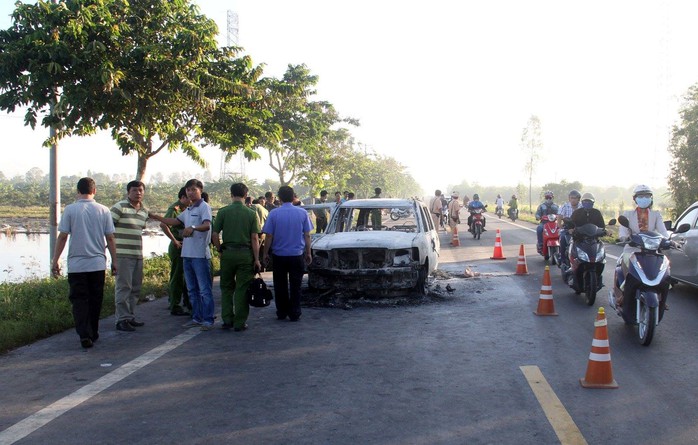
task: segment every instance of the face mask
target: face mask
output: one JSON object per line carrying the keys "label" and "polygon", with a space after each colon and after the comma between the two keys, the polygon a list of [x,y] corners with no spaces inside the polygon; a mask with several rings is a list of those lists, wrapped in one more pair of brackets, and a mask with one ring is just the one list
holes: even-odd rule
{"label": "face mask", "polygon": [[582,201],[582,207],[585,209],[592,209],[594,205],[594,203],[593,202],[586,200],[588,201]]}
{"label": "face mask", "polygon": [[648,208],[651,204],[652,202],[652,198],[650,197],[637,197],[635,200],[636,204],[641,208],[644,209]]}

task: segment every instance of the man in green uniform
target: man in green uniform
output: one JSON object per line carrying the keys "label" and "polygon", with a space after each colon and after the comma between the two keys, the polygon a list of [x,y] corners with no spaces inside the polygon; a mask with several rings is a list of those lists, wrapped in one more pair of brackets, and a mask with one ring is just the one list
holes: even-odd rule
{"label": "man in green uniform", "polygon": [[[163,232],[171,241],[168,248],[168,253],[171,264],[168,289],[169,295],[169,307],[171,315],[191,315],[188,311],[183,308],[191,309],[191,307],[184,279],[184,273],[183,260],[181,256],[182,240],[181,232],[183,228],[179,226],[170,227],[161,222],[160,226]],[[189,206],[190,202],[187,196],[186,190],[183,186],[178,193],[178,200],[169,207],[165,214],[165,218],[175,218]]]}
{"label": "man in green uniform", "polygon": [[[245,206],[244,201],[248,191],[248,187],[242,183],[231,184],[232,205],[221,208],[218,212],[213,225],[212,242],[220,254],[221,315],[223,322],[223,329],[228,330],[232,327],[235,331],[244,331],[247,327],[246,323],[249,313],[249,307],[247,299],[247,291],[256,271],[261,271],[261,265],[259,259],[259,242],[258,235],[261,230],[256,211]],[[222,231],[222,240],[219,236]]]}

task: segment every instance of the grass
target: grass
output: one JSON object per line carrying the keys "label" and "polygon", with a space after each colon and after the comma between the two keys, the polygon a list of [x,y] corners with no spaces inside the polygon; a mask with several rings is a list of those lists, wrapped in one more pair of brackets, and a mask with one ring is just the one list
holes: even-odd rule
{"label": "grass", "polygon": [[[0,283],[0,353],[19,347],[64,331],[74,327],[71,305],[68,298],[69,288],[67,277],[61,277],[57,279],[33,279],[19,283]],[[141,294],[141,302],[146,301],[146,296],[162,297],[167,295],[167,286],[169,275],[169,260],[167,254],[145,259],[144,264],[144,279]],[[114,279],[107,273],[101,317],[114,314]]]}
{"label": "grass", "polygon": [[4,215],[5,217],[20,218],[42,218],[49,219],[49,208],[46,206],[32,206],[24,207],[14,206],[0,205],[0,215]]}

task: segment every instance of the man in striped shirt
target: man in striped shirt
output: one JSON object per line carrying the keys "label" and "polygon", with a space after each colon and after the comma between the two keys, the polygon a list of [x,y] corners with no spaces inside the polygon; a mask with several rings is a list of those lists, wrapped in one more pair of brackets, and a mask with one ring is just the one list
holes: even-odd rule
{"label": "man in striped shirt", "polygon": [[135,319],[135,308],[139,299],[143,276],[142,230],[145,228],[148,217],[148,210],[143,206],[142,202],[146,186],[140,181],[132,181],[127,184],[127,198],[115,204],[111,209],[111,213],[115,229],[116,246],[118,273],[115,285],[115,318],[117,330],[130,332],[135,331],[135,327],[142,327],[144,323]]}

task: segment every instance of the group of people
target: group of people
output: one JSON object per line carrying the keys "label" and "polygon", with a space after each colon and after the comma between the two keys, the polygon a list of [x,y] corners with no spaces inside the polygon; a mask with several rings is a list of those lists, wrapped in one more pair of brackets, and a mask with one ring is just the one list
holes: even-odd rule
{"label": "group of people", "polygon": [[169,287],[169,307],[171,315],[183,315],[191,317],[183,326],[187,328],[197,327],[203,331],[211,330],[215,320],[215,309],[212,290],[211,245],[220,253],[221,316],[223,329],[246,330],[249,311],[247,292],[251,280],[272,260],[274,265],[273,275],[277,319],[298,321],[301,315],[301,281],[305,266],[311,262],[310,233],[313,227],[306,211],[294,205],[295,193],[291,187],[283,186],[278,190],[278,207],[271,192],[251,206],[244,205],[249,189],[244,183],[233,183],[230,188],[232,204],[220,209],[215,218],[205,196],[203,183],[197,179],[190,179],[179,192],[177,201],[170,206],[164,216],[152,213],[142,204],[146,186],[140,181],[130,181],[126,187],[126,198],[109,208],[94,201],[97,190],[94,179],[85,177],[77,182],[77,200],[65,208],[58,228],[59,233],[51,267],[53,276],[61,274],[60,256],[70,238],[67,258],[69,291],[76,331],[83,348],[90,348],[99,337],[99,319],[102,305],[107,260],[105,250],[109,251],[112,273],[115,277],[115,326],[118,331],[132,332],[146,324],[134,315],[143,280],[142,232],[149,218],[160,222],[162,230],[172,240],[168,249],[171,265]]}

